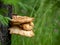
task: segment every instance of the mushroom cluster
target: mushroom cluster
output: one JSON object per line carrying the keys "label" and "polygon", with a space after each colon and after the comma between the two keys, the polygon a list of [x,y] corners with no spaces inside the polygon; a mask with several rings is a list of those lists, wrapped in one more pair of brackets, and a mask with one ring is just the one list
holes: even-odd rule
{"label": "mushroom cluster", "polygon": [[25,16],[19,16],[13,15],[11,21],[11,27],[9,28],[10,32],[10,34],[18,34],[24,36],[30,37],[34,36],[34,34],[33,30],[34,24],[33,25],[34,18],[29,17]]}

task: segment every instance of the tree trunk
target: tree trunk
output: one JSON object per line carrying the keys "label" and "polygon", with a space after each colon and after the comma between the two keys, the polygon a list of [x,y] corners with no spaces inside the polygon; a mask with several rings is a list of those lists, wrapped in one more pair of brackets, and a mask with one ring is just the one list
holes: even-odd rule
{"label": "tree trunk", "polygon": [[[8,24],[9,24],[8,26],[6,26],[0,23],[0,27],[1,29],[0,34],[1,38],[0,36],[1,40],[1,45],[11,45],[11,34],[9,34],[9,30],[7,29],[11,26],[10,25],[10,20]],[[6,9],[8,10],[8,15],[5,14],[3,15],[11,18],[12,16],[12,6],[11,5],[7,5]],[[4,5],[0,8],[6,8],[4,6],[6,5]]]}

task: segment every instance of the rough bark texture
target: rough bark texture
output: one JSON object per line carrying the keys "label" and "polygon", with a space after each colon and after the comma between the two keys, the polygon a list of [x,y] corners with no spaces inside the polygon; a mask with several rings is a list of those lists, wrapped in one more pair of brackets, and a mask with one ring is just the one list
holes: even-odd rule
{"label": "rough bark texture", "polygon": [[[7,26],[5,26],[0,23],[0,29],[1,27],[0,33],[0,37],[1,45],[11,45],[11,35],[9,33],[8,29],[10,26],[10,22],[9,20],[9,25]],[[4,16],[7,16],[11,18],[12,10],[12,6],[10,5],[4,6],[6,5],[1,4],[0,7],[2,8],[6,8],[8,11],[8,15],[4,14]]]}

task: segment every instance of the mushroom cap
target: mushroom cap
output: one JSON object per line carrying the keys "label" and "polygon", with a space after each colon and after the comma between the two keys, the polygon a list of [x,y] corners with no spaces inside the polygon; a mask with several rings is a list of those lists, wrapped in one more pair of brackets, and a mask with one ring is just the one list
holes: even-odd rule
{"label": "mushroom cap", "polygon": [[11,34],[18,34],[23,36],[32,37],[34,36],[34,32],[32,30],[30,31],[23,30],[18,27],[11,27],[10,29],[9,27],[10,33]]}
{"label": "mushroom cap", "polygon": [[33,29],[33,27],[29,24],[23,24],[22,27],[23,25],[23,29],[29,31]]}
{"label": "mushroom cap", "polygon": [[30,17],[24,16],[17,16],[13,15],[11,21],[11,22],[16,23],[26,23],[31,22],[35,19]]}

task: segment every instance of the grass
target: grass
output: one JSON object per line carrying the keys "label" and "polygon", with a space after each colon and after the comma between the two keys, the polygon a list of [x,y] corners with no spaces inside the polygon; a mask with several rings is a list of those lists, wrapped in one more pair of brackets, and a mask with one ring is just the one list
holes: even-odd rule
{"label": "grass", "polygon": [[[53,6],[56,5],[57,2],[52,2],[54,3],[50,2],[46,4],[46,0],[39,0],[41,1],[39,6],[37,10],[34,12],[34,8],[39,4],[36,4],[40,1],[38,0],[36,0],[36,3],[34,5],[32,10],[30,14],[32,15],[28,15],[35,18],[35,23],[34,21],[35,25],[34,32],[35,32],[35,36],[31,38],[19,36],[20,35],[12,35],[12,45],[54,45],[58,44],[58,45],[60,44],[56,42],[59,42],[57,38],[59,35],[59,29],[57,27],[59,22],[56,23],[56,22],[58,19],[57,20],[58,16],[58,14],[56,17],[55,11],[56,13],[57,7]],[[53,8],[54,8],[54,9],[53,10]],[[60,9],[58,9],[58,10],[59,10]],[[16,38],[15,39],[15,37],[16,37]]]}
{"label": "grass", "polygon": [[[12,34],[12,39],[11,37],[12,41],[11,39],[12,42],[11,45],[60,45],[59,40],[60,42],[60,27],[59,29],[60,25],[60,5],[59,7],[60,2],[57,0],[29,0],[23,1],[25,0],[19,0],[19,2],[17,1],[19,3],[16,3],[16,0],[15,3],[12,3],[9,1],[4,0],[7,2],[9,2],[9,5],[11,3],[14,7],[15,5],[14,11],[13,9],[13,13],[16,13],[23,16],[25,15],[26,16],[34,17],[35,19],[34,23],[35,25],[34,30],[35,36],[31,38],[18,35],[16,35]],[[14,0],[13,0],[13,1],[14,1]]]}

